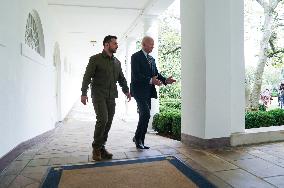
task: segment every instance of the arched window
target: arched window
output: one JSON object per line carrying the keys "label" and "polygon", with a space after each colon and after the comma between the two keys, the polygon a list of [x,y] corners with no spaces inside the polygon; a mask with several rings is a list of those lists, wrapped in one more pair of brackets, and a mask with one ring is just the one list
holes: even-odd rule
{"label": "arched window", "polygon": [[25,44],[35,51],[43,57],[45,56],[44,37],[43,33],[42,26],[38,13],[34,10],[28,14],[27,24],[26,22],[25,40]]}

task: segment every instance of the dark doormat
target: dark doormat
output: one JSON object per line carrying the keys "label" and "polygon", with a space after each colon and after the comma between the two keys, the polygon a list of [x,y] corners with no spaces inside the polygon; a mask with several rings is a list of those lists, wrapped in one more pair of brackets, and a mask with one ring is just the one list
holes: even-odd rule
{"label": "dark doormat", "polygon": [[53,167],[49,168],[45,179],[42,185],[42,188],[118,188],[192,188],[196,187],[207,188],[216,187],[189,166],[185,164],[178,159],[172,156],[165,157],[150,158],[131,160],[119,161],[101,162],[89,164],[66,166]]}

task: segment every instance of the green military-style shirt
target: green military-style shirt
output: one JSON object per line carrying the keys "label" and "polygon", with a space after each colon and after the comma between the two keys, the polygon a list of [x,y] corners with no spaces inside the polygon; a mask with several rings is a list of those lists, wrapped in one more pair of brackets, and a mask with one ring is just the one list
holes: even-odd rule
{"label": "green military-style shirt", "polygon": [[130,91],[127,85],[127,82],[122,71],[121,64],[119,60],[113,56],[112,57],[108,56],[106,52],[104,51],[96,55],[90,57],[83,79],[81,91],[82,91],[82,96],[86,96],[89,86],[91,82],[91,93],[92,97],[97,98],[102,98],[100,97],[109,98],[118,98],[118,93],[116,83],[118,82],[121,87],[123,92],[126,93]]}

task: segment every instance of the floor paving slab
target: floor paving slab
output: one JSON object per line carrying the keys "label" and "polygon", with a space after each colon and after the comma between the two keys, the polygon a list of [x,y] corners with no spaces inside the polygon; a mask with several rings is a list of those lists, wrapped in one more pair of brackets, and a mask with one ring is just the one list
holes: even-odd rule
{"label": "floor paving slab", "polygon": [[[158,156],[173,155],[190,166],[220,188],[239,187],[284,187],[284,142],[273,143],[236,147],[230,147],[218,149],[203,149],[198,147],[185,145],[181,142],[156,135],[152,133],[146,135],[145,144],[151,147],[149,150],[138,150],[132,141],[138,121],[122,121],[121,117],[115,116],[106,147],[113,155],[113,159],[108,161],[135,159],[138,158],[146,158]],[[95,116],[92,108],[77,104],[73,108],[63,123],[55,129],[46,142],[34,146],[23,153],[8,166],[0,175],[0,188],[8,188],[19,187],[34,188],[39,186],[49,167],[53,166],[92,163],[92,148],[91,144],[95,125]]]}

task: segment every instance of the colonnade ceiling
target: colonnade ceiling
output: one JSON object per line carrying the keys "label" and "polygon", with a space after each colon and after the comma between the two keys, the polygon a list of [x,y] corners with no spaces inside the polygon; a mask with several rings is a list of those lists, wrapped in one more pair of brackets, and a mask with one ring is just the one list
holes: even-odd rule
{"label": "colonnade ceiling", "polygon": [[50,10],[55,16],[56,21],[62,33],[74,38],[78,38],[89,41],[92,40],[96,40],[99,47],[101,47],[102,39],[105,35],[112,34],[122,38],[127,35],[135,29],[138,30],[142,17],[146,15],[158,15],[168,7],[174,0],[99,0],[47,0]]}

